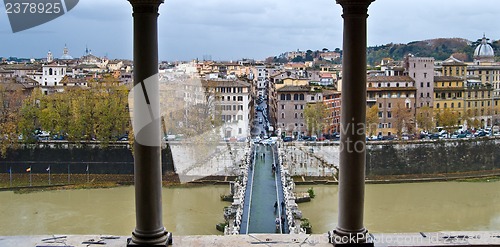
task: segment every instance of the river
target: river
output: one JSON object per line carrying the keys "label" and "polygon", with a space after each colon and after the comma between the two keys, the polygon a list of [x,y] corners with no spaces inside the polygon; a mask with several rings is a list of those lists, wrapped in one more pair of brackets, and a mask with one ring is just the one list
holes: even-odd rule
{"label": "river", "polygon": [[[372,232],[406,232],[456,230],[500,230],[500,181],[494,182],[448,182],[393,184],[371,184],[366,186],[365,225]],[[0,192],[0,235],[78,234],[95,234],[130,235],[135,226],[134,193],[133,186],[104,189],[50,191],[21,194],[10,192]],[[220,234],[215,228],[215,224],[223,221],[223,207],[230,203],[220,201],[220,194],[228,194],[229,186],[193,186],[163,188],[163,200],[164,224],[167,229],[177,235],[199,235]],[[311,202],[299,204],[304,216],[310,219],[314,233],[325,232],[334,228],[337,221],[337,185],[317,185],[313,187],[317,197]],[[304,191],[310,186],[298,186],[298,190]]]}

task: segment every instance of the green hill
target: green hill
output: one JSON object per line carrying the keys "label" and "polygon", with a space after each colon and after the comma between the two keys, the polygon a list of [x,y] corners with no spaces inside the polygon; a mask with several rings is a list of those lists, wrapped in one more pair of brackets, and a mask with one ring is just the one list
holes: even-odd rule
{"label": "green hill", "polygon": [[[367,62],[372,65],[376,65],[384,58],[392,58],[396,60],[401,60],[406,54],[410,53],[419,57],[433,57],[437,60],[444,60],[453,54],[457,58],[466,61],[472,61],[474,50],[481,41],[479,40],[473,42],[465,39],[457,38],[438,38],[429,40],[411,42],[407,44],[394,44],[392,43],[378,46],[368,47],[367,52]],[[500,41],[499,40],[491,42],[490,41],[496,55],[497,61],[500,61]]]}

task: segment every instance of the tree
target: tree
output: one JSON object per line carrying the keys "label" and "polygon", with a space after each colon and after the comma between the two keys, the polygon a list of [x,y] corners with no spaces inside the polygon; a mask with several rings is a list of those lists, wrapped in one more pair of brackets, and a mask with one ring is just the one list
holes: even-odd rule
{"label": "tree", "polygon": [[293,57],[292,62],[303,62],[304,60],[304,58],[302,56],[298,56],[294,58]]}
{"label": "tree", "polygon": [[423,107],[418,108],[416,112],[416,118],[417,124],[421,130],[428,131],[429,131],[433,128],[435,123],[434,124],[433,112],[431,108],[427,106],[423,106]]}
{"label": "tree", "polygon": [[65,91],[56,93],[49,95],[41,95],[40,90],[35,90],[30,97],[25,100],[23,106],[20,111],[23,115],[19,121],[19,130],[27,138],[23,139],[28,142],[34,140],[32,137],[35,129],[39,129],[49,131],[54,135],[63,136],[72,141],[81,140],[88,140],[95,139],[101,141],[101,145],[106,146],[109,142],[117,139],[117,137],[127,133],[130,127],[130,120],[127,106],[128,89],[124,86],[119,86],[114,83],[97,83],[90,88],[69,88]]}
{"label": "tree", "polygon": [[0,155],[5,158],[7,153],[8,148],[17,147],[18,139],[18,132],[17,128],[18,120],[20,116],[18,111],[21,109],[22,101],[22,94],[21,90],[10,84],[0,85],[0,138]]}
{"label": "tree", "polygon": [[438,125],[443,127],[443,128],[449,132],[452,131],[457,124],[459,119],[458,114],[450,109],[451,108],[445,108],[445,109],[439,112],[436,117],[437,119]]}
{"label": "tree", "polygon": [[305,61],[313,61],[313,54],[312,50],[307,50],[306,52]]}
{"label": "tree", "polygon": [[395,103],[395,109],[393,112],[393,118],[395,119],[394,123],[394,127],[397,131],[397,135],[400,136],[404,133],[412,134],[415,130],[413,122],[414,117],[412,113],[412,109],[406,106],[405,101],[401,100]]}
{"label": "tree", "polygon": [[35,88],[29,96],[23,100],[23,103],[20,110],[20,116],[18,124],[18,131],[22,136],[24,142],[32,142],[35,140],[33,135],[36,129],[40,128],[40,123],[39,118],[40,114],[40,104],[42,96],[42,92],[39,88]]}
{"label": "tree", "polygon": [[305,109],[304,110],[304,115],[307,127],[307,131],[312,135],[314,132],[319,137],[321,133],[327,124],[326,122],[326,118],[328,114],[327,110],[326,105],[321,102],[317,102],[315,103],[307,104]]}
{"label": "tree", "polygon": [[367,135],[369,136],[373,136],[376,133],[379,122],[379,117],[378,115],[379,109],[377,104],[375,104],[369,108],[367,108],[366,117],[366,126],[365,130]]}
{"label": "tree", "polygon": [[475,113],[472,109],[467,109],[467,110],[462,118],[462,120],[467,126],[467,128],[480,128],[481,126],[481,122],[477,117]]}

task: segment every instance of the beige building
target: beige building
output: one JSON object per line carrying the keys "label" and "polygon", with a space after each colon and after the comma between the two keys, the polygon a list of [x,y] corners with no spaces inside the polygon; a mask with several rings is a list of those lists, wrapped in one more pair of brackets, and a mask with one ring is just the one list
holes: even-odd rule
{"label": "beige building", "polygon": [[[367,108],[377,104],[379,110],[378,115],[379,121],[376,133],[378,135],[394,135],[398,132],[398,125],[404,120],[407,125],[409,120],[413,124],[415,120],[415,110],[417,90],[415,86],[415,82],[410,76],[373,76],[367,78]],[[401,128],[399,131],[403,133],[409,130]]]}
{"label": "beige building", "polygon": [[277,95],[278,99],[277,106],[278,106],[277,113],[278,113],[277,120],[277,128],[281,129],[281,133],[285,133],[286,136],[291,136],[296,137],[308,134],[304,113],[307,103],[323,102],[323,96],[321,90],[315,90],[314,87],[306,86],[292,86],[288,85],[277,89]]}

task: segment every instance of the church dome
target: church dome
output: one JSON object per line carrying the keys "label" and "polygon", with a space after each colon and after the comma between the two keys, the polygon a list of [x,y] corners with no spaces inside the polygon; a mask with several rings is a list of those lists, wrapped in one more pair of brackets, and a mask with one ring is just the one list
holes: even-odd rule
{"label": "church dome", "polygon": [[69,52],[67,47],[65,46],[63,50],[63,55],[59,58],[62,60],[72,60],[73,58],[73,57],[69,55]]}
{"label": "church dome", "polygon": [[494,56],[494,51],[491,45],[490,44],[489,45],[485,36],[483,36],[481,44],[478,45],[475,50],[474,54],[474,58],[478,59],[479,60],[483,58],[493,58]]}

